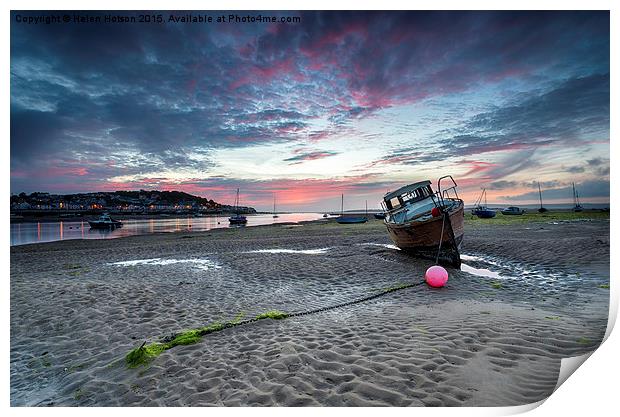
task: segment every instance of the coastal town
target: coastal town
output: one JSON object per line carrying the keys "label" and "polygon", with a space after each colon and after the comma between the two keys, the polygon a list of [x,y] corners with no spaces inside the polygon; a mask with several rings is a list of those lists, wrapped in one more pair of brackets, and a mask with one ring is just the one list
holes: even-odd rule
{"label": "coastal town", "polygon": [[82,214],[98,213],[104,211],[113,213],[130,214],[215,214],[236,211],[247,214],[257,212],[253,207],[236,207],[221,204],[210,199],[205,198],[178,191],[151,191],[141,190],[137,191],[98,192],[60,195],[43,192],[23,193],[11,195],[10,202],[12,220],[31,216],[55,214],[64,217],[78,216]]}

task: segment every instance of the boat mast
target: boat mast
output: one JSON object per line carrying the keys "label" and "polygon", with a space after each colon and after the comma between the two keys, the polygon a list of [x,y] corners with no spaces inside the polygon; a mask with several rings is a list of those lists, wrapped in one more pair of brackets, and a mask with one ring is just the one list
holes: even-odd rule
{"label": "boat mast", "polygon": [[235,204],[236,204],[235,208],[237,216],[239,213],[239,188],[237,188],[236,195],[236,199]]}
{"label": "boat mast", "polygon": [[541,210],[543,208],[542,201],[542,194],[540,184],[540,182],[538,182],[539,194],[540,202],[540,206]]}
{"label": "boat mast", "polygon": [[341,217],[343,214],[343,194],[341,194]]}

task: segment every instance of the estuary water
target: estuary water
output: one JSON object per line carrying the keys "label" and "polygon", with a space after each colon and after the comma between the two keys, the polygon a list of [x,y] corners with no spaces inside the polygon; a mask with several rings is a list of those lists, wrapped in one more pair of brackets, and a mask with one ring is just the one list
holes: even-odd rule
{"label": "estuary water", "polygon": [[279,214],[277,218],[273,218],[272,214],[247,215],[248,222],[246,226],[229,226],[228,216],[212,217],[177,217],[150,219],[135,219],[123,220],[123,226],[112,230],[91,229],[86,219],[54,222],[44,222],[12,223],[10,229],[10,246],[73,239],[106,239],[165,232],[199,232],[218,228],[239,227],[247,227],[271,224],[317,220],[322,218],[322,213],[288,213],[286,214]]}

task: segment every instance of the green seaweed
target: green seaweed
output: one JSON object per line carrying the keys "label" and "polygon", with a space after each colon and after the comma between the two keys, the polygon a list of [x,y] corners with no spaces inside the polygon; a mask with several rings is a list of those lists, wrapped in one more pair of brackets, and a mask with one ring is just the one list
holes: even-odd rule
{"label": "green seaweed", "polygon": [[492,282],[491,285],[494,289],[501,289],[503,288],[501,283],[499,282]]}
{"label": "green seaweed", "polygon": [[585,337],[580,337],[577,341],[577,343],[582,344],[590,344],[591,342],[591,340],[589,338]]}
{"label": "green seaweed", "polygon": [[83,390],[80,388],[76,390],[74,394],[74,398],[76,401],[81,399],[84,394]]}
{"label": "green seaweed", "polygon": [[598,286],[600,287],[598,288],[609,289],[610,287],[610,285],[608,284],[602,284]]}
{"label": "green seaweed", "polygon": [[232,324],[236,324],[240,323],[245,316],[246,314],[245,312],[241,311],[235,317],[230,323]]}
{"label": "green seaweed", "polygon": [[70,367],[64,369],[68,372],[71,373],[77,371],[79,371],[87,367],[89,364],[90,363],[87,362],[83,363],[75,365],[71,365]]}
{"label": "green seaweed", "polygon": [[560,317],[558,316],[545,316],[546,319],[553,320],[560,320]]}
{"label": "green seaweed", "polygon": [[153,359],[161,353],[166,349],[164,344],[155,342],[148,345],[147,346],[145,341],[141,346],[137,348],[130,351],[126,356],[126,363],[128,367],[132,368],[149,363]]}
{"label": "green seaweed", "polygon": [[272,319],[277,320],[283,319],[289,317],[289,314],[278,310],[273,310],[260,314],[255,319],[260,320],[268,318]]}
{"label": "green seaweed", "polygon": [[[134,368],[148,363],[164,351],[180,345],[190,345],[199,342],[204,335],[219,331],[238,324],[242,316],[240,313],[235,320],[224,324],[217,322],[207,326],[195,329],[188,330],[175,335],[172,340],[165,342],[157,342],[146,344],[146,341],[139,347],[132,350],[125,356],[125,362],[129,368]],[[265,319],[269,318],[274,319],[283,319],[290,316],[287,313],[276,310],[272,310],[256,317],[257,320]]]}
{"label": "green seaweed", "polygon": [[49,367],[52,365],[49,359],[44,355],[41,357],[39,357],[31,359],[27,364],[29,368],[34,369],[39,369],[42,367]]}
{"label": "green seaweed", "polygon": [[199,330],[191,330],[179,334],[170,342],[163,346],[167,349],[179,345],[188,345],[196,343],[201,339],[201,334],[200,336]]}

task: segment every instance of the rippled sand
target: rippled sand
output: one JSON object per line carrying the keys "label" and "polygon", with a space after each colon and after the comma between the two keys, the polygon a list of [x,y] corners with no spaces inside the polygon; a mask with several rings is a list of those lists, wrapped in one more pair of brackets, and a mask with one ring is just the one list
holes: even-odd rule
{"label": "rippled sand", "polygon": [[70,241],[11,248],[11,405],[184,406],[228,405],[427,406],[501,406],[531,403],[549,396],[556,384],[561,358],[589,352],[599,344],[606,328],[609,290],[599,287],[609,283],[609,222],[498,226],[468,228],[463,250],[466,255],[462,271],[451,270],[447,287],[435,290],[422,285],[393,292],[369,301],[319,313],[278,320],[268,319],[206,335],[199,343],[168,349],[147,366],[130,369],[124,365],[125,353],[146,341],[151,342],[186,329],[255,316],[267,311],[303,312],[358,299],[400,284],[420,282],[431,261],[410,258],[392,246],[380,221],[360,225],[338,225],[332,222],[307,224],[301,227],[279,226],[231,229],[202,233],[141,236],[109,241]]}

